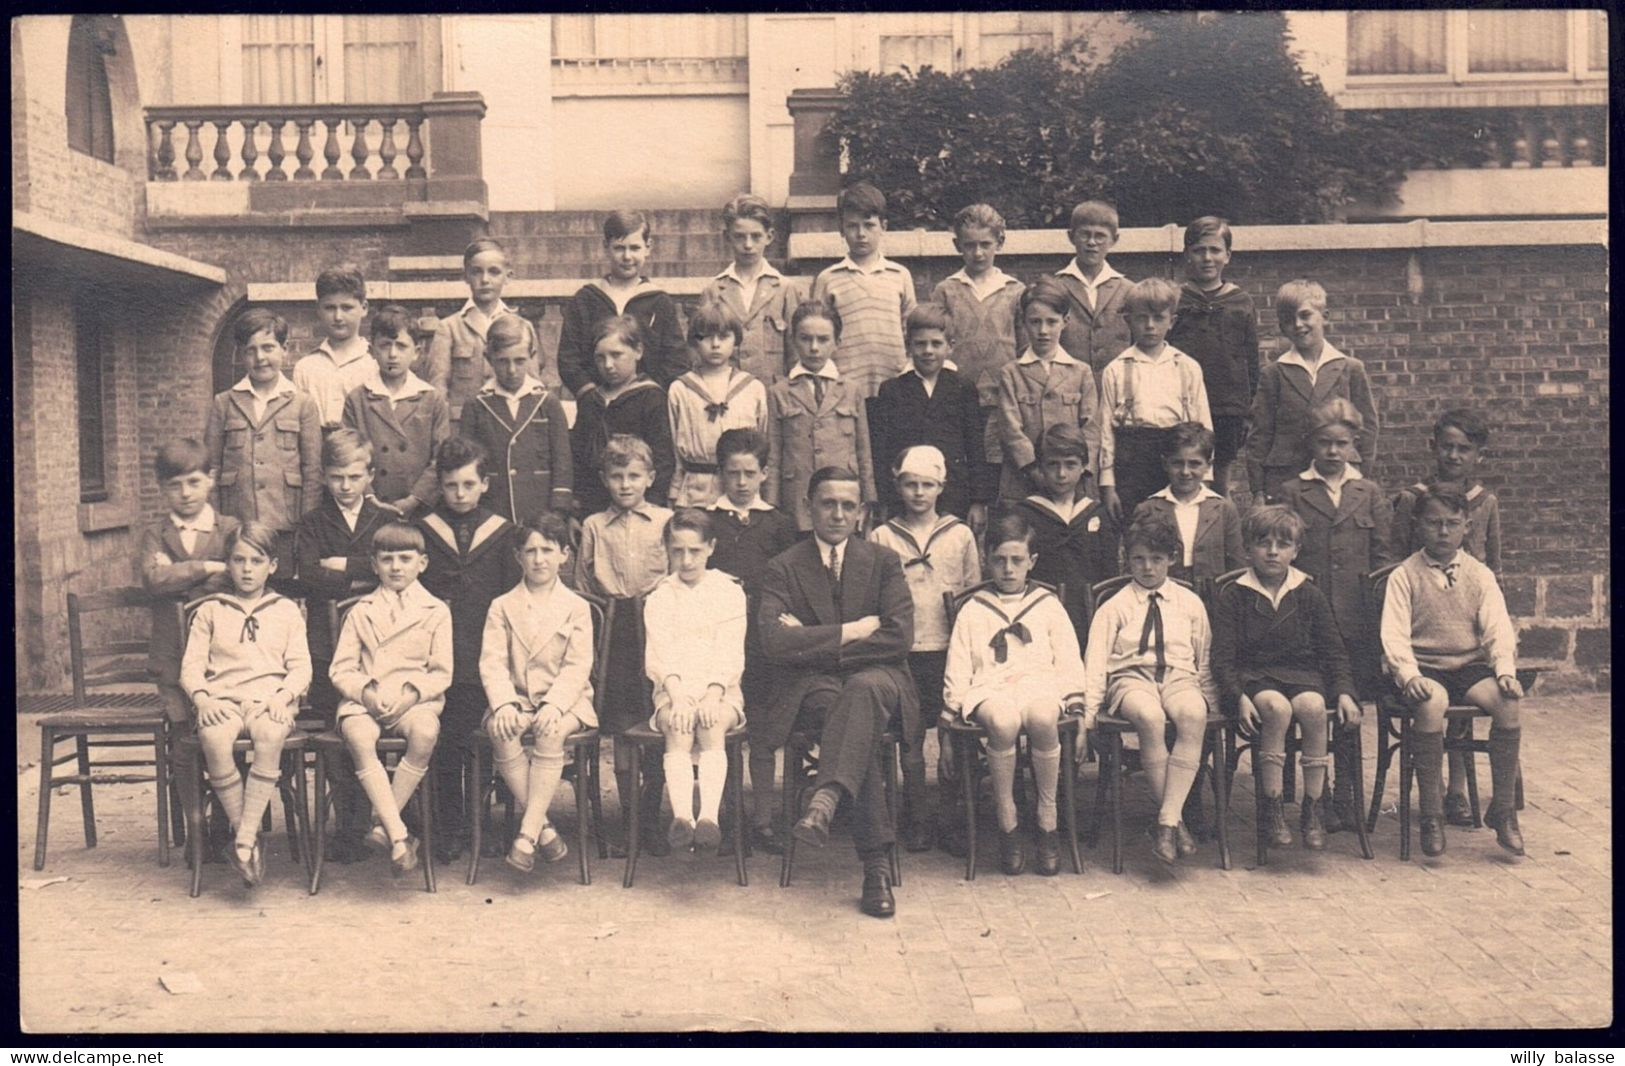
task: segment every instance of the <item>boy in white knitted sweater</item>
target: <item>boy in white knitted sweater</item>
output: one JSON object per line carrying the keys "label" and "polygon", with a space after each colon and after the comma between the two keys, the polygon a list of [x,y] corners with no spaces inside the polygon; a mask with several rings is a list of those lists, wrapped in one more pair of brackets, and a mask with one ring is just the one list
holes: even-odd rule
{"label": "boy in white knitted sweater", "polygon": [[1521,733],[1518,702],[1523,694],[1515,675],[1516,636],[1494,574],[1487,566],[1460,550],[1467,526],[1468,503],[1461,494],[1430,490],[1417,502],[1417,524],[1423,548],[1400,563],[1389,575],[1380,626],[1384,667],[1414,711],[1413,747],[1420,802],[1420,838],[1424,854],[1437,857],[1446,848],[1441,789],[1444,717],[1448,706],[1466,703],[1483,709],[1493,717],[1488,746],[1494,793],[1484,820],[1496,832],[1498,845],[1516,855],[1524,853],[1514,802]]}

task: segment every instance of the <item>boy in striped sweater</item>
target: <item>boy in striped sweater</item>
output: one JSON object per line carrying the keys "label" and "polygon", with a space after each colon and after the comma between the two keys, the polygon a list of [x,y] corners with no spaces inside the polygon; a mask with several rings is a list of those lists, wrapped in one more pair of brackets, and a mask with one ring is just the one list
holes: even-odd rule
{"label": "boy in striped sweater", "polygon": [[1420,804],[1420,837],[1424,855],[1439,856],[1446,848],[1441,790],[1444,716],[1449,706],[1467,703],[1482,709],[1493,717],[1488,743],[1494,793],[1483,821],[1495,831],[1499,846],[1517,856],[1525,853],[1514,802],[1521,737],[1518,701],[1523,693],[1515,674],[1516,635],[1492,570],[1460,549],[1467,525],[1468,502],[1460,494],[1433,489],[1423,495],[1416,507],[1423,547],[1399,564],[1388,577],[1380,624],[1384,666],[1406,702],[1414,708],[1413,745]]}
{"label": "boy in striped sweater", "polygon": [[917,302],[913,279],[906,267],[885,258],[882,251],[886,220],[885,194],[867,182],[859,182],[842,190],[837,203],[842,235],[848,248],[848,256],[817,275],[810,295],[813,303],[826,302],[836,308],[843,324],[843,334],[835,362],[842,378],[853,384],[864,399],[875,396],[881,384],[909,369],[902,324]]}

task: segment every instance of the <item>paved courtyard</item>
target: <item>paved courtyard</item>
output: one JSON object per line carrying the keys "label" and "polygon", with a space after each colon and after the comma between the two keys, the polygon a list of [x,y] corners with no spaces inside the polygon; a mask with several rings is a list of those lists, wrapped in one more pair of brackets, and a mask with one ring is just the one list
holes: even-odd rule
{"label": "paved courtyard", "polygon": [[[907,855],[895,921],[868,920],[856,911],[857,875],[849,845],[801,854],[793,887],[778,887],[776,858],[757,854],[746,889],[734,884],[731,860],[643,860],[635,889],[620,888],[620,862],[596,864],[592,886],[576,884],[574,859],[524,879],[491,860],[472,889],[451,869],[432,897],[411,877],[392,882],[384,861],[330,867],[319,897],[308,897],[278,831],[268,855],[268,882],[250,894],[223,865],[207,867],[203,897],[189,899],[183,861],[157,867],[149,785],[98,789],[100,847],[84,850],[74,795],[54,801],[52,847],[44,873],[32,871],[39,731],[28,716],[18,718],[21,1024],[31,1033],[205,1030],[513,1031],[715,1029],[1039,1030],[1544,1027],[1607,1026],[1612,1012],[1610,700],[1605,696],[1533,698],[1525,702],[1526,859],[1505,857],[1488,831],[1453,830],[1443,859],[1399,863],[1392,780],[1371,863],[1358,858],[1352,835],[1339,834],[1318,858],[1293,847],[1254,870],[1251,784],[1244,760],[1231,811],[1235,869],[1218,870],[1211,845],[1171,873],[1156,866],[1140,833],[1151,812],[1138,781],[1129,784],[1131,834],[1125,875],[1111,875],[1105,850],[1085,852],[1085,875],[1002,877],[991,854],[973,884],[947,854]],[[1080,791],[1092,797],[1092,766]]]}

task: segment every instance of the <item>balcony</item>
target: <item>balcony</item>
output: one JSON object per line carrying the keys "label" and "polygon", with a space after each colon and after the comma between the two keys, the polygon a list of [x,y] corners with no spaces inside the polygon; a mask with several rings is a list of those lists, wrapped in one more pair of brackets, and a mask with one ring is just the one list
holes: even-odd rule
{"label": "balcony", "polygon": [[160,228],[192,226],[333,225],[390,226],[442,219],[486,219],[487,195],[482,173],[480,127],[486,105],[478,92],[440,93],[420,103],[150,107],[145,112],[148,147],[147,199],[148,225]]}

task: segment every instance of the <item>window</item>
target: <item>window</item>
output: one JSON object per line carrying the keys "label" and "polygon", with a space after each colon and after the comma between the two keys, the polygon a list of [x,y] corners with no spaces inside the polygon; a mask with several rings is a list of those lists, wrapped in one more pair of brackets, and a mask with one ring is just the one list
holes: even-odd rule
{"label": "window", "polygon": [[76,380],[79,451],[80,501],[85,503],[104,501],[109,498],[106,406],[104,402],[108,356],[105,333],[98,313],[82,307],[75,315]]}
{"label": "window", "polygon": [[251,104],[391,103],[423,101],[438,84],[440,58],[437,16],[409,15],[317,15],[245,14],[240,17],[242,100]]}
{"label": "window", "polygon": [[1355,78],[1466,81],[1553,79],[1600,79],[1606,75],[1606,24],[1604,12],[1549,10],[1350,11],[1347,23],[1348,74]]}
{"label": "window", "polygon": [[70,29],[65,97],[68,140],[71,149],[110,163],[114,160],[114,146],[111,95],[105,59],[113,50],[112,36],[103,20],[95,17],[74,16]]}

